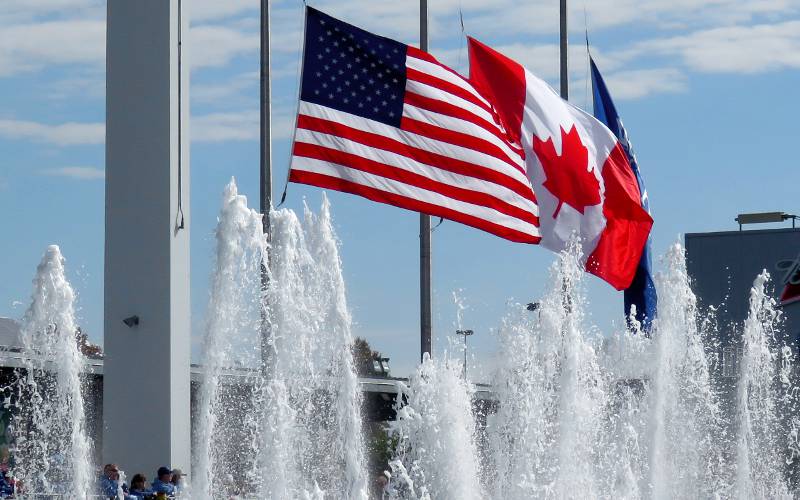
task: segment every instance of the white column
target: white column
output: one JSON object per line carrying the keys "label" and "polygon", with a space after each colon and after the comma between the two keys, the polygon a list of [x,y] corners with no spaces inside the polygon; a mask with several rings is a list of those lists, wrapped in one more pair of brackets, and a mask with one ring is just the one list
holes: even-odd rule
{"label": "white column", "polygon": [[[103,398],[104,423],[103,461],[117,463],[131,476],[139,471],[152,480],[158,467],[164,465],[190,470],[190,390],[189,209],[188,58],[179,52],[179,37],[185,49],[188,30],[188,0],[108,0],[107,22],[105,313],[104,326],[105,360]],[[139,324],[129,328],[122,319],[138,315]],[[184,224],[181,229],[180,199]]]}

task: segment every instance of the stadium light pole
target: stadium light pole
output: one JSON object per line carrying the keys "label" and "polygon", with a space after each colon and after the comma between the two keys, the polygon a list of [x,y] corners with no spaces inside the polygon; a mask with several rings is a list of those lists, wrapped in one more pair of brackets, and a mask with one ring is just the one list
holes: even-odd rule
{"label": "stadium light pole", "polygon": [[[432,307],[431,296],[431,223],[429,214],[420,213],[420,350],[420,356],[421,362],[426,352],[432,355],[432,332],[431,311]],[[428,15],[427,0],[420,0],[420,49],[426,52],[428,51]]]}
{"label": "stadium light pole", "polygon": [[469,329],[464,330],[457,330],[455,334],[464,336],[464,380],[467,381],[467,337],[473,335],[473,330]]}

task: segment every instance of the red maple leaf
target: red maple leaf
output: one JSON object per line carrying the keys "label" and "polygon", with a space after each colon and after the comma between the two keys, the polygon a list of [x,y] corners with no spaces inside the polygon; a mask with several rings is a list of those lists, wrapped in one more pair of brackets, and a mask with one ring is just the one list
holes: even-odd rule
{"label": "red maple leaf", "polygon": [[583,215],[586,206],[593,206],[601,203],[599,182],[592,171],[588,170],[588,149],[584,146],[574,124],[568,134],[561,128],[561,139],[562,147],[560,156],[556,153],[552,137],[545,142],[533,135],[533,148],[541,163],[545,173],[546,180],[543,184],[559,201],[553,216],[554,220],[565,202]]}

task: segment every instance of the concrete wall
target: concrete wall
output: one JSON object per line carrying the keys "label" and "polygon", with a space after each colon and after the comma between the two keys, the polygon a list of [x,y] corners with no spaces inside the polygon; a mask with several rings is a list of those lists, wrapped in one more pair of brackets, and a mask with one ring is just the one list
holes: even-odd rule
{"label": "concrete wall", "polygon": [[[106,224],[104,345],[105,349],[103,461],[125,463],[127,469],[152,473],[160,465],[190,469],[189,397],[190,331],[189,273],[189,241],[188,76],[188,59],[184,53],[179,69],[179,34],[188,34],[188,15],[179,13],[180,0],[108,0],[107,9]],[[124,318],[135,315],[140,318],[140,324],[131,328],[122,323]],[[182,195],[184,229],[179,229],[178,198]],[[182,169],[182,186],[178,184],[179,165]],[[183,0],[184,11],[191,2]]]}

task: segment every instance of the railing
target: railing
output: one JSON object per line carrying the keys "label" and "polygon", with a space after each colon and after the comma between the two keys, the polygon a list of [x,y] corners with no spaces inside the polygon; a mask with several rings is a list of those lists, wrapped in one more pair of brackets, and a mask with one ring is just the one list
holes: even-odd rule
{"label": "railing", "polygon": [[[49,500],[72,499],[76,498],[74,494],[58,493],[32,493],[30,494],[17,494],[11,498],[15,500]],[[92,494],[84,496],[88,499],[99,500],[107,500],[112,497],[101,495]]]}
{"label": "railing", "polygon": [[[75,494],[59,493],[33,493],[29,494],[17,494],[11,498],[14,500],[55,500],[68,499],[72,500],[76,498]],[[84,495],[84,498],[92,500],[107,500],[116,498],[116,497],[94,494]],[[167,496],[168,499],[183,498],[181,497]]]}

